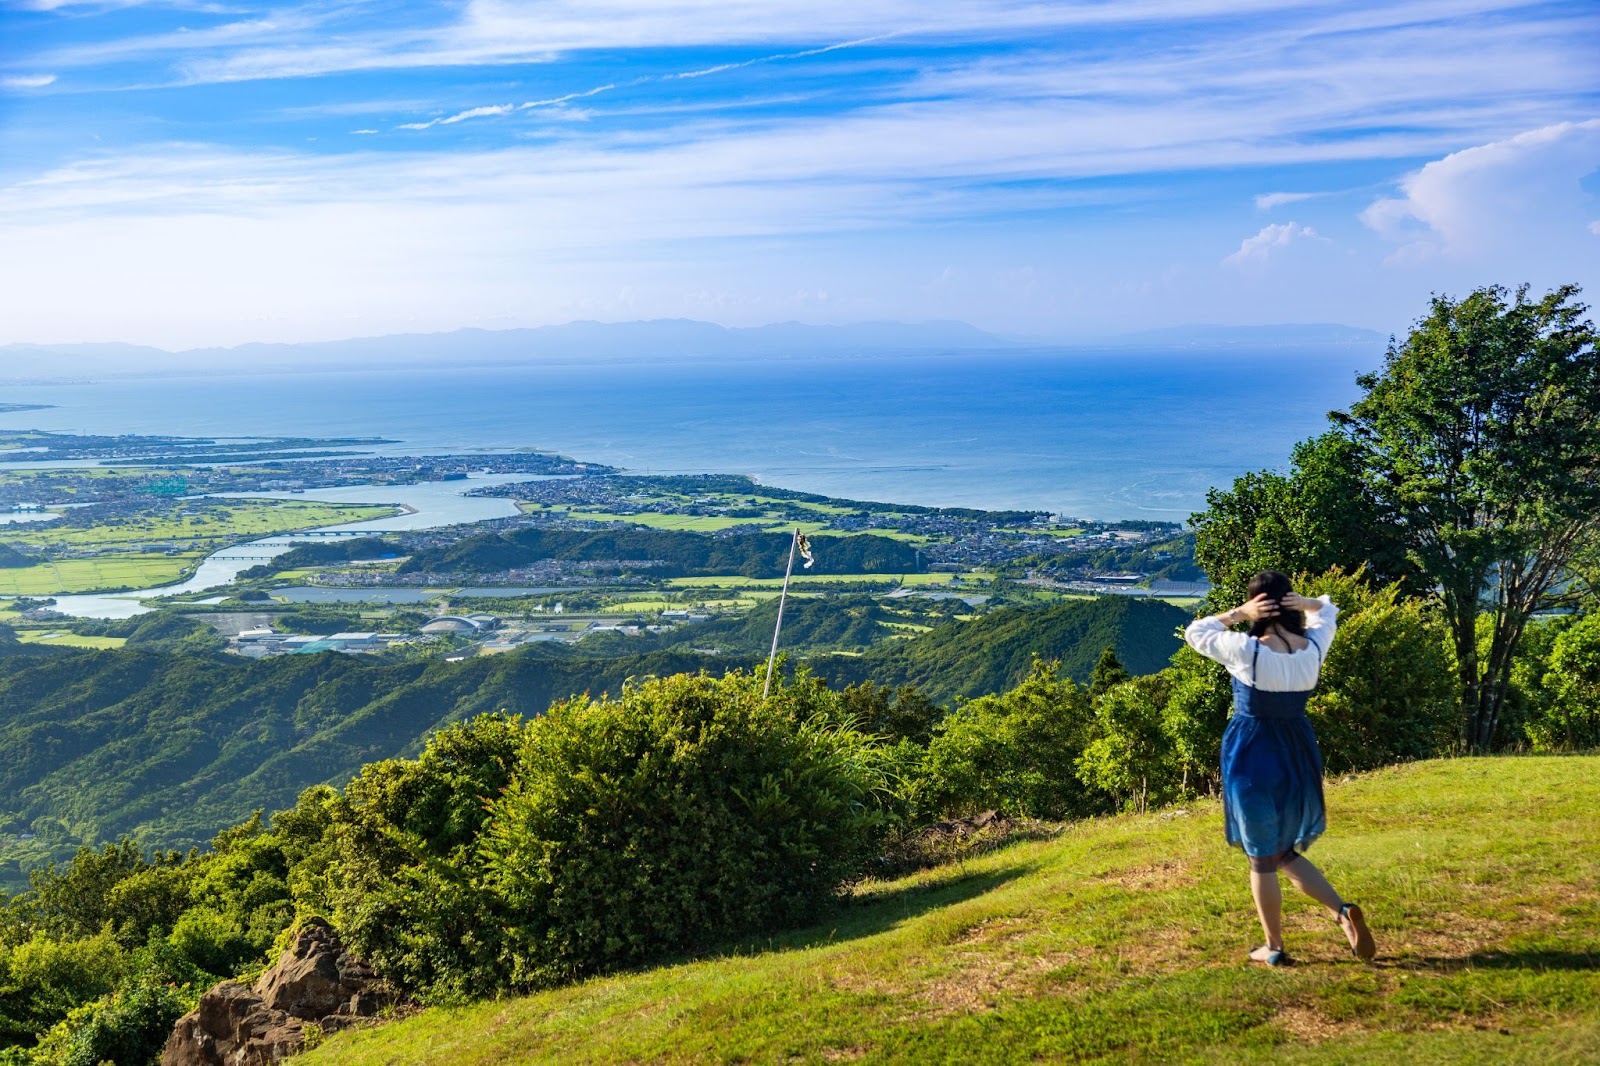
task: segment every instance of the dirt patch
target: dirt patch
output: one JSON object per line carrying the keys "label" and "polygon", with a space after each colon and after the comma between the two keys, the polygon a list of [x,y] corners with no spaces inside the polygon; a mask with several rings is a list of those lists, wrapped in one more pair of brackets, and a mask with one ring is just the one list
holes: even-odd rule
{"label": "dirt patch", "polygon": [[1110,884],[1133,891],[1154,891],[1188,887],[1197,883],[1197,879],[1187,863],[1169,859],[1164,861],[1109,872],[1095,876],[1091,880],[1104,884]]}
{"label": "dirt patch", "polygon": [[952,943],[957,947],[974,945],[1016,938],[1027,931],[1024,927],[1029,925],[1028,920],[1020,915],[1011,917],[988,919],[971,927]]}
{"label": "dirt patch", "polygon": [[1311,1043],[1319,1043],[1359,1031],[1363,1026],[1352,1020],[1334,1020],[1311,1006],[1296,1005],[1279,1010],[1272,1020],[1275,1026],[1301,1041]]}

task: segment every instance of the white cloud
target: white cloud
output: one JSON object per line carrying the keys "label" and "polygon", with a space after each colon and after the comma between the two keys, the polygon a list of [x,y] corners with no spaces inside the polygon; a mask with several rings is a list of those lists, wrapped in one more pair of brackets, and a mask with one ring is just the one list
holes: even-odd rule
{"label": "white cloud", "polygon": [[1300,241],[1309,240],[1325,240],[1312,228],[1291,222],[1270,224],[1262,228],[1258,233],[1243,240],[1238,250],[1221,260],[1222,265],[1241,266],[1265,263],[1283,250]]}
{"label": "white cloud", "polygon": [[1595,236],[1600,237],[1600,220],[1590,222],[1588,228],[1590,233],[1594,234]]}
{"label": "white cloud", "polygon": [[9,89],[24,89],[41,88],[52,84],[57,81],[57,74],[29,74],[27,75],[13,75],[0,77],[0,86]]}
{"label": "white cloud", "polygon": [[1280,192],[1259,195],[1255,197],[1256,210],[1269,211],[1277,207],[1296,203],[1326,195],[1325,193],[1293,193]]}
{"label": "white cloud", "polygon": [[1429,163],[1399,182],[1400,196],[1378,199],[1360,215],[1363,222],[1381,236],[1399,245],[1395,262],[1417,262],[1441,256],[1462,260],[1498,261],[1502,269],[1530,259],[1530,249],[1544,256],[1582,232],[1590,206],[1580,182],[1600,167],[1600,119],[1548,125],[1504,139],[1455,152]]}

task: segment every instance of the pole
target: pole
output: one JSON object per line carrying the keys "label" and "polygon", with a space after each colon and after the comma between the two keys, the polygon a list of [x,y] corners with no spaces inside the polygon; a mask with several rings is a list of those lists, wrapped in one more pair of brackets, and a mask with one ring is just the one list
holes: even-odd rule
{"label": "pole", "polygon": [[796,550],[799,542],[800,529],[797,525],[792,541],[784,581],[780,595],[780,600],[763,691],[763,700],[769,693],[778,646],[787,592],[790,582]]}

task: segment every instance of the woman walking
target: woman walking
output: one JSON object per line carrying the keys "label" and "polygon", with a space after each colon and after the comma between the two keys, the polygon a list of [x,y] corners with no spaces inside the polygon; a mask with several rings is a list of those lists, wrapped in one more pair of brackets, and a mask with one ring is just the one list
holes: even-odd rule
{"label": "woman walking", "polygon": [[[1280,869],[1298,889],[1330,908],[1357,957],[1369,962],[1376,949],[1360,908],[1343,900],[1317,867],[1301,854],[1325,829],[1321,753],[1305,710],[1336,629],[1337,609],[1326,596],[1314,600],[1296,594],[1285,574],[1265,570],[1250,581],[1247,603],[1221,614],[1198,619],[1186,628],[1186,640],[1197,652],[1223,664],[1233,678],[1234,712],[1222,739],[1221,761],[1227,841],[1243,850],[1250,860],[1252,893],[1267,942],[1250,953],[1250,959],[1273,967],[1289,964],[1282,936],[1282,896],[1277,874]],[[1233,632],[1231,625],[1249,622],[1249,633]]]}

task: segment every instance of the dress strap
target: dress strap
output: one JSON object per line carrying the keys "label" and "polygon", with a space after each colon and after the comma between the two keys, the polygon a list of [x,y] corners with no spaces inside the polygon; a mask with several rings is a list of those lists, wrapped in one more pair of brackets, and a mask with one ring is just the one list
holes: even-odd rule
{"label": "dress strap", "polygon": [[1323,651],[1319,642],[1314,639],[1310,634],[1305,634],[1306,638],[1309,644],[1316,648],[1318,653],[1319,667],[1324,658]]}
{"label": "dress strap", "polygon": [[1254,643],[1254,648],[1251,666],[1251,671],[1252,687],[1257,677],[1257,666],[1261,644],[1260,637],[1253,637]]}

